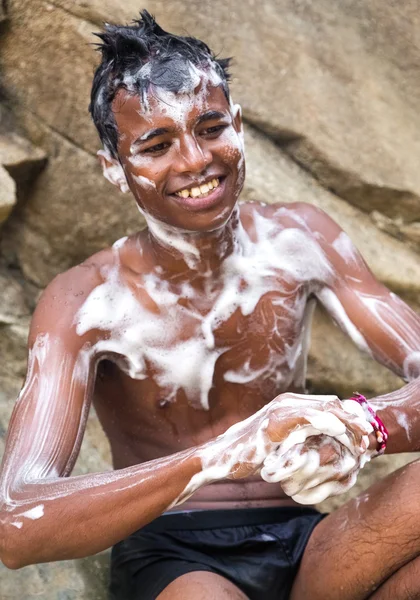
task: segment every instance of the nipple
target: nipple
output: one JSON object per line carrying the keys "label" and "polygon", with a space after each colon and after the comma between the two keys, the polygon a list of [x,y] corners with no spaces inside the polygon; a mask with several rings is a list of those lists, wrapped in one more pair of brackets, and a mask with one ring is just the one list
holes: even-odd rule
{"label": "nipple", "polygon": [[167,407],[171,402],[169,399],[165,398],[166,399],[160,399],[158,402],[158,404],[159,408],[163,409]]}

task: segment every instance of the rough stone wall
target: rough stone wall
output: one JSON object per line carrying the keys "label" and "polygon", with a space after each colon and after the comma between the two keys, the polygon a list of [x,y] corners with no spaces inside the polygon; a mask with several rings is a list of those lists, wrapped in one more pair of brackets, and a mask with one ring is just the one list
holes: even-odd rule
{"label": "rough stone wall", "polygon": [[[248,173],[243,198],[270,201],[308,201],[326,210],[351,236],[378,278],[418,310],[420,305],[420,171],[418,167],[420,112],[420,1],[385,0],[240,0],[145,0],[141,6],[132,0],[0,0],[0,353],[0,456],[12,405],[25,373],[27,328],[32,310],[41,291],[54,275],[143,224],[133,203],[103,180],[95,156],[99,141],[87,113],[90,84],[96,59],[91,32],[100,29],[102,22],[129,22],[143,6],[155,14],[164,28],[204,38],[218,53],[235,57],[232,93],[244,108]],[[400,387],[401,381],[357,351],[320,310],[315,317],[308,378],[312,390],[346,395],[357,389],[371,395]],[[0,599],[105,599],[107,553],[89,559],[29,567],[14,573],[0,567]],[[94,415],[90,417],[77,472],[109,469],[108,445]],[[373,468],[363,472],[358,490],[402,463],[408,457],[375,460]],[[323,505],[331,509],[343,501],[342,497]]]}

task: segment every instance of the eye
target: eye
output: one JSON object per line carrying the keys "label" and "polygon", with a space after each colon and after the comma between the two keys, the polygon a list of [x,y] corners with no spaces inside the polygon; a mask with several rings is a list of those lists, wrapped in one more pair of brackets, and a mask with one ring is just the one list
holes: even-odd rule
{"label": "eye", "polygon": [[142,151],[142,153],[155,154],[161,153],[162,152],[168,148],[170,144],[167,142],[162,142],[162,143],[152,146]]}
{"label": "eye", "polygon": [[212,137],[211,136],[215,137],[220,133],[226,128],[228,127],[228,124],[221,124],[216,126],[210,127],[202,131],[202,134],[208,136]]}

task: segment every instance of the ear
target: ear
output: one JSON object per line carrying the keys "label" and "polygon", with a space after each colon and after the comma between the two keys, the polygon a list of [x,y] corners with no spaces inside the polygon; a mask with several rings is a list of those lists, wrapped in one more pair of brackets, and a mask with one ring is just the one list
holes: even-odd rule
{"label": "ear", "polygon": [[121,165],[118,160],[111,156],[108,150],[99,150],[97,154],[99,161],[102,167],[104,177],[114,185],[118,187],[123,194],[129,191],[129,188],[124,171]]}
{"label": "ear", "polygon": [[238,104],[234,104],[232,107],[233,123],[236,130],[238,134],[243,135],[243,130],[242,111],[241,106]]}

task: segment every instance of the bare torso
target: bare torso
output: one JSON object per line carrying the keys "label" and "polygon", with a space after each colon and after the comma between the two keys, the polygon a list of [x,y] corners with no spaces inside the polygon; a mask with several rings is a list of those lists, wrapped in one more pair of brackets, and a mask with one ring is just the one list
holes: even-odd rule
{"label": "bare torso", "polygon": [[[250,416],[283,391],[304,391],[306,359],[311,316],[314,300],[310,297],[318,274],[298,268],[314,243],[299,225],[299,219],[291,210],[255,205],[242,205],[241,218],[244,229],[238,239],[238,246],[228,260],[227,268],[216,279],[210,274],[166,277],[160,266],[152,264],[146,255],[147,232],[116,246],[116,263],[107,273],[104,283],[93,291],[83,307],[78,327],[84,329],[110,321],[98,343],[98,356],[105,359],[99,363],[94,398],[95,408],[111,445],[114,468],[119,469],[168,455],[205,442],[221,434],[233,424]],[[292,500],[284,495],[280,486],[267,484],[258,477],[253,480],[223,481],[200,489],[183,508],[201,508],[293,504]],[[243,241],[248,244],[244,254]]]}
{"label": "bare torso", "polygon": [[[352,486],[364,460],[377,450],[377,439],[365,425],[366,419],[358,403],[333,397],[281,393],[304,390],[311,313],[316,297],[359,347],[410,379],[418,368],[418,317],[401,300],[375,281],[346,234],[324,214],[312,206],[298,203],[290,206],[245,204],[208,247],[200,245],[200,262],[193,263],[195,249],[185,237],[151,228],[135,236],[124,239],[52,281],[36,308],[29,338],[28,374],[11,419],[2,469],[0,495],[2,499],[0,559],[13,568],[39,562],[90,555],[112,546],[174,506],[186,509],[273,506],[292,503],[291,497],[304,504],[319,502]],[[70,477],[80,446],[92,397],[112,450],[115,471]],[[403,451],[412,447],[401,409],[408,386],[387,406],[380,414],[391,426],[391,450]],[[399,341],[409,332],[411,346],[405,350]],[[184,250],[183,260],[178,260],[176,245]]]}

